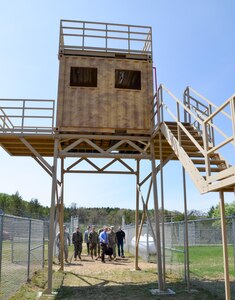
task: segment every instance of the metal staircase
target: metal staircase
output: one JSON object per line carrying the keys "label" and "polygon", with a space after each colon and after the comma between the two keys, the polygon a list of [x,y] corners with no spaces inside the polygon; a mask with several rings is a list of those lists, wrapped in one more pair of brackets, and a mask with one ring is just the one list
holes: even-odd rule
{"label": "metal staircase", "polygon": [[[202,193],[219,191],[234,192],[235,184],[235,169],[234,164],[235,153],[234,149],[235,143],[235,96],[231,97],[219,108],[190,88],[187,88],[184,93],[184,101],[181,101],[177,98],[167,89],[161,85],[154,100],[154,113],[155,129],[153,135],[157,137],[157,133],[161,132],[161,145],[159,146],[159,139],[154,138],[155,144],[155,152],[157,153],[159,147],[163,148],[162,153],[168,152],[166,144],[171,147],[175,155],[175,159],[180,161],[191,178],[198,190]],[[229,162],[222,155],[223,152],[227,154],[233,162]],[[221,115],[225,118],[229,122],[225,122]]]}

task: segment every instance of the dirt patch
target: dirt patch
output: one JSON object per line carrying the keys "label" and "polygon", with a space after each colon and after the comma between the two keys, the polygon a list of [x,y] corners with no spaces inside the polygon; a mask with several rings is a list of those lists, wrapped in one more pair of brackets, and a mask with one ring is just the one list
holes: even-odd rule
{"label": "dirt patch", "polygon": [[128,299],[134,299],[138,300],[147,299],[164,299],[191,300],[198,299],[202,300],[219,299],[223,299],[212,294],[201,287],[194,285],[191,286],[192,290],[190,293],[186,290],[185,284],[175,276],[171,274],[167,276],[166,288],[177,293],[174,295],[152,295],[151,290],[156,291],[158,286],[157,267],[155,263],[147,263],[140,260],[138,264],[140,270],[134,270],[135,262],[134,257],[119,258],[115,261],[106,259],[105,264],[98,260],[92,260],[89,256],[83,255],[82,260],[76,261],[72,260],[71,263],[64,265],[64,272],[59,272],[59,265],[54,266],[55,271],[54,276],[60,275],[60,282],[57,281],[58,289],[55,299],[80,299],[87,300],[94,299],[99,300],[110,299],[115,300]]}

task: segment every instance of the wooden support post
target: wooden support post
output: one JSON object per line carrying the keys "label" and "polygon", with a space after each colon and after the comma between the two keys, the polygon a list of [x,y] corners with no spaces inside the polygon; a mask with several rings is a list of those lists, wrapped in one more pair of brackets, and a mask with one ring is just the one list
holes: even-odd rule
{"label": "wooden support post", "polygon": [[186,182],[185,171],[184,167],[182,167],[183,179],[183,184],[184,202],[184,216],[185,214],[184,221],[185,221],[184,228],[184,259],[185,275],[185,279],[187,286],[188,293],[190,290],[190,281],[189,262],[189,258],[188,239],[188,227],[187,208],[187,201],[186,186]]}
{"label": "wooden support post", "polygon": [[230,300],[231,298],[230,287],[229,272],[228,257],[227,242],[226,223],[225,215],[224,200],[224,192],[222,191],[219,192],[220,198],[220,205],[221,223],[222,234],[223,250],[224,269],[225,291],[225,294],[226,300]]}
{"label": "wooden support post", "polygon": [[138,265],[138,258],[139,254],[138,243],[138,238],[139,227],[138,223],[139,215],[139,192],[138,188],[139,184],[139,160],[136,161],[137,165],[136,183],[136,203],[135,220],[135,254],[135,270],[140,270],[139,266]]}
{"label": "wooden support post", "polygon": [[151,153],[152,173],[153,191],[154,201],[155,221],[156,240],[157,248],[157,262],[158,282],[158,287],[159,291],[163,291],[164,289],[164,285],[162,275],[162,268],[161,249],[160,229],[159,214],[158,202],[157,187],[156,170],[155,159],[155,155],[154,142],[152,139],[151,144]]}
{"label": "wooden support post", "polygon": [[60,240],[60,248],[59,252],[60,252],[59,258],[60,264],[60,270],[63,271],[64,271],[64,230],[63,226],[62,211],[61,199],[60,197],[59,207],[58,212],[59,210],[59,224]]}
{"label": "wooden support post", "polygon": [[51,203],[50,214],[50,230],[49,234],[48,251],[48,285],[47,289],[44,293],[51,294],[52,290],[52,275],[53,255],[53,248],[55,236],[54,233],[54,229],[55,209],[55,200],[56,194],[57,174],[57,168],[58,148],[58,139],[56,139],[54,145],[54,155],[52,173],[53,174],[52,179]]}
{"label": "wooden support post", "polygon": [[233,247],[234,262],[234,273],[235,271],[235,215],[233,212],[232,219],[232,233]]}
{"label": "wooden support post", "polygon": [[64,158],[61,158],[61,189],[59,205],[59,221],[60,239],[60,266],[61,264],[60,270],[63,271],[64,271],[64,207],[63,192],[64,184],[63,186],[64,176],[63,169],[64,171]]}
{"label": "wooden support post", "polygon": [[166,274],[165,267],[165,228],[164,207],[164,188],[163,169],[163,160],[162,145],[161,132],[159,132],[159,139],[160,157],[160,174],[161,192],[161,199],[162,223],[162,262],[163,267],[162,265],[163,283],[165,287],[165,281],[166,277],[165,272]]}

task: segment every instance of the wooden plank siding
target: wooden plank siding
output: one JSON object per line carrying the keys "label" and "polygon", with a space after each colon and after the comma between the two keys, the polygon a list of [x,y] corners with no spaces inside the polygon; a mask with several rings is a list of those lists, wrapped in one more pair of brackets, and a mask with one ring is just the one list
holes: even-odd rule
{"label": "wooden plank siding", "polygon": [[[127,133],[141,133],[150,134],[151,126],[151,102],[153,95],[152,62],[147,60],[124,59],[101,57],[71,56],[62,55],[60,62],[58,97],[57,114],[57,122],[56,126],[60,132],[94,132],[107,132],[124,131]],[[97,68],[97,87],[70,87],[70,71],[71,67],[80,67]],[[125,89],[115,88],[115,69],[141,71],[141,90]]]}

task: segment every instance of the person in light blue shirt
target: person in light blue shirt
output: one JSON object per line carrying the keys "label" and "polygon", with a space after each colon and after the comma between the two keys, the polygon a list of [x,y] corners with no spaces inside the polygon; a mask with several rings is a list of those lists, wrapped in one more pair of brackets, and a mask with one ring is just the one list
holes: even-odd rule
{"label": "person in light blue shirt", "polygon": [[101,249],[101,260],[104,264],[105,262],[105,255],[107,250],[108,244],[108,238],[107,229],[108,229],[106,225],[105,227],[104,225],[103,230],[100,234],[99,237]]}

